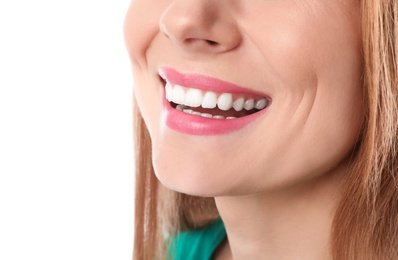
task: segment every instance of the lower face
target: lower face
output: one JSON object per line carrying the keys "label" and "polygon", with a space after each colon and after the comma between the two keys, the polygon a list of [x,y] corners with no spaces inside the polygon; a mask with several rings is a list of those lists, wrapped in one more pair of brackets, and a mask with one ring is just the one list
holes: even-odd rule
{"label": "lower face", "polygon": [[251,194],[283,189],[296,186],[310,180],[323,177],[341,167],[351,153],[359,135],[363,114],[362,56],[360,52],[359,1],[327,0],[238,1],[176,0],[133,0],[125,20],[125,38],[132,64],[135,84],[134,93],[152,140],[153,162],[156,175],[166,187],[184,193],[203,196],[221,196]]}

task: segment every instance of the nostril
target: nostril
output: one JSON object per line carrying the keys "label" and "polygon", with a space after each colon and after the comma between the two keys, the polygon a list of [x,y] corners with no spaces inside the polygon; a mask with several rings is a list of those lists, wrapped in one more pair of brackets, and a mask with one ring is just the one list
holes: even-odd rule
{"label": "nostril", "polygon": [[219,42],[211,40],[202,39],[194,38],[187,38],[189,39],[185,39],[185,43],[191,45],[203,45],[203,44],[211,46],[216,46],[220,45]]}
{"label": "nostril", "polygon": [[213,45],[217,45],[219,44],[215,41],[210,40],[206,40],[206,42],[210,45],[215,46]]}

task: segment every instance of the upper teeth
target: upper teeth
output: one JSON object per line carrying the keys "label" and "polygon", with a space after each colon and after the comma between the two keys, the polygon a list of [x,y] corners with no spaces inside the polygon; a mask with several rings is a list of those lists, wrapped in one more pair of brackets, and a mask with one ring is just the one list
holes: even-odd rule
{"label": "upper teeth", "polygon": [[222,93],[218,94],[214,92],[210,91],[205,91],[204,93],[199,89],[183,87],[179,85],[174,85],[174,86],[167,82],[165,87],[166,95],[167,100],[174,103],[191,107],[215,108],[217,106],[221,110],[225,111],[233,108],[237,111],[241,111],[243,108],[247,110],[251,110],[255,108],[259,110],[263,109],[269,105],[269,100],[262,98],[258,100],[254,100],[253,98],[244,99],[243,97],[239,97],[234,100],[232,93]]}

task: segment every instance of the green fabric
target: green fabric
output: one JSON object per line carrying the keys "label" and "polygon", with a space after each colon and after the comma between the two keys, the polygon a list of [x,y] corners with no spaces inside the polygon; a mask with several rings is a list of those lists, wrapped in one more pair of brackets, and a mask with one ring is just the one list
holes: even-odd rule
{"label": "green fabric", "polygon": [[222,220],[219,218],[206,227],[190,231],[182,232],[177,235],[173,240],[169,248],[168,257],[169,259],[178,260],[207,260],[211,259],[214,252],[226,236],[226,232]]}

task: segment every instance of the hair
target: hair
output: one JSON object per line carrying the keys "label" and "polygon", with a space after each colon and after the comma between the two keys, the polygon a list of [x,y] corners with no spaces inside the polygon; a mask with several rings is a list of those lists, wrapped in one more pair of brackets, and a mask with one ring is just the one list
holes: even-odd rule
{"label": "hair", "polygon": [[334,259],[398,259],[398,101],[398,66],[397,62],[398,46],[398,0],[363,0],[362,5],[362,24],[364,65],[365,108],[365,120],[359,156],[355,160],[354,167],[346,183],[344,192],[334,218],[332,237],[332,252]]}
{"label": "hair", "polygon": [[[361,6],[362,18],[362,41],[364,68],[365,117],[356,156],[352,162],[352,170],[348,176],[342,191],[342,198],[337,207],[333,222],[330,244],[332,257],[336,260],[347,259],[373,260],[378,259],[398,259],[398,62],[398,0],[362,0]],[[151,142],[149,134],[136,103],[134,107],[135,112],[136,180],[134,259],[153,259],[164,258],[165,248],[167,243],[166,234],[171,236],[180,230],[198,228],[219,216],[213,199],[195,197],[168,190],[161,185],[155,176],[151,159]]]}

